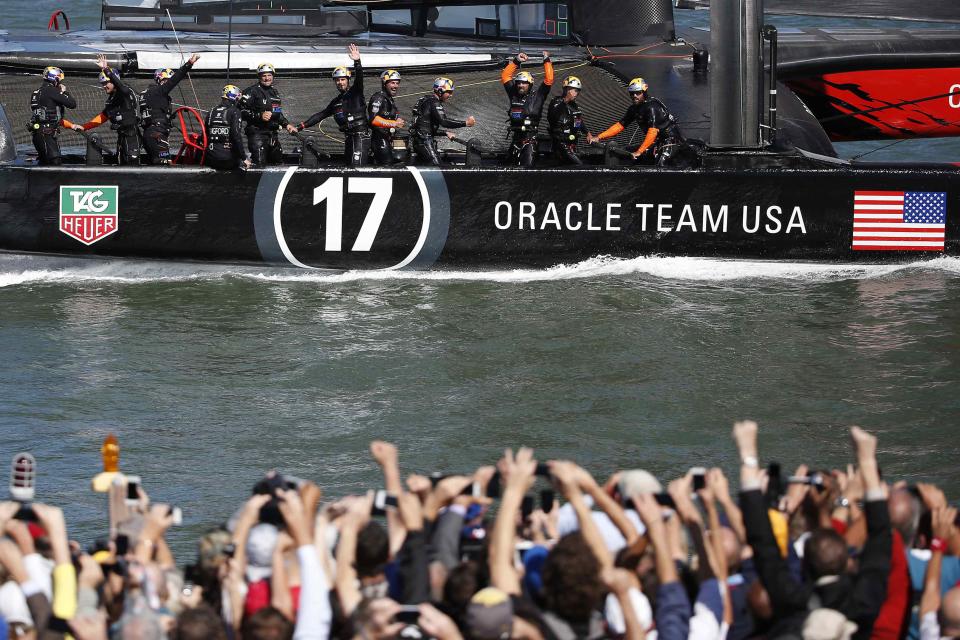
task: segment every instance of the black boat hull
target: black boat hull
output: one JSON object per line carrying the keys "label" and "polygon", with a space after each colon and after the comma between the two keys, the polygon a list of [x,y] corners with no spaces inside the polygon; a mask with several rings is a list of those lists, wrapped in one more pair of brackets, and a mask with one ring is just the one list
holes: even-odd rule
{"label": "black boat hull", "polygon": [[[0,166],[0,249],[8,251],[222,262],[254,262],[311,268],[358,269],[502,268],[570,263],[601,255],[625,257],[656,255],[847,262],[900,262],[960,253],[960,167],[792,169],[686,170],[612,168],[519,170],[492,168],[357,170],[282,167],[260,171],[226,172],[192,168],[34,167]],[[853,218],[855,190],[946,193],[945,241],[943,250],[853,250]],[[108,191],[115,186],[115,218],[98,216],[85,192]]]}

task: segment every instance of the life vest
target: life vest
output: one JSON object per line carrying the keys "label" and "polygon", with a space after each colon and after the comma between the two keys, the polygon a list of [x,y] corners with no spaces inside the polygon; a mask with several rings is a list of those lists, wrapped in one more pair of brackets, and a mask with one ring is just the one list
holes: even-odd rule
{"label": "life vest", "polygon": [[510,107],[508,113],[508,120],[510,128],[514,133],[523,133],[535,135],[537,131],[540,119],[540,114],[530,114],[528,108],[528,98],[531,98],[530,94],[523,96],[512,94]]}
{"label": "life vest", "polygon": [[583,115],[582,111],[575,101],[570,103],[564,103],[562,97],[557,97],[551,107],[559,110],[559,116],[556,122],[552,123],[551,134],[555,137],[567,143],[571,143],[576,142],[577,138],[582,135],[584,127]]}
{"label": "life vest", "polygon": [[210,111],[206,124],[208,137],[208,141],[211,146],[215,144],[226,146],[230,146],[231,141],[230,132],[230,123],[227,118],[227,114],[229,110],[229,106],[220,105]]}
{"label": "life vest", "polygon": [[59,125],[61,115],[61,111],[56,104],[44,99],[43,93],[47,85],[44,86],[34,91],[31,95],[30,112],[31,110],[31,124],[38,125],[42,127],[55,127]]}

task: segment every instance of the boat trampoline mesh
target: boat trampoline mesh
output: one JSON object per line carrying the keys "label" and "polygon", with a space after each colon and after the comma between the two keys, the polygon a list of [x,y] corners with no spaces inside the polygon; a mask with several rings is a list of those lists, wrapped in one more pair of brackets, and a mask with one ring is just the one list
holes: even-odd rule
{"label": "boat trampoline mesh", "polygon": [[[446,105],[451,117],[461,119],[473,114],[477,120],[475,128],[459,130],[461,138],[477,140],[484,150],[504,152],[508,147],[506,116],[507,102],[496,70],[459,72],[453,75],[457,88],[455,97]],[[571,61],[556,64],[556,82],[551,96],[559,95],[562,79],[567,75],[577,75],[586,88],[578,100],[591,131],[598,133],[620,118],[630,102],[623,83],[615,76],[586,62]],[[28,129],[30,94],[40,85],[34,75],[2,74],[0,78],[0,98],[14,131],[19,153],[35,154]],[[277,87],[283,99],[283,109],[293,123],[302,121],[327,104],[332,97],[333,87],[329,78],[277,78]],[[93,75],[88,77],[72,75],[65,81],[80,107],[65,114],[73,122],[83,123],[96,115],[103,106],[104,94]],[[196,77],[192,82],[185,79],[172,94],[175,106],[197,106],[198,99],[205,118],[207,109],[218,104],[224,82],[221,78]],[[430,92],[436,73],[405,73],[398,101],[401,115],[410,122],[412,109],[419,97]],[[343,137],[330,119],[309,131],[322,151],[335,154],[343,151]],[[81,149],[86,145],[81,135],[65,129],[60,135],[63,149]],[[642,138],[633,124],[613,140],[621,146],[638,145]],[[107,149],[115,148],[116,135],[106,124],[95,129]],[[180,147],[182,136],[176,124],[169,140],[174,153]],[[378,76],[365,73],[368,97],[378,85]],[[134,78],[128,81],[137,91],[146,88],[152,80],[145,78]],[[285,149],[291,150],[300,143],[283,133],[281,139]],[[462,151],[462,147],[443,139],[441,147]],[[540,129],[541,135],[547,132],[546,107]],[[242,87],[248,86],[249,81],[234,81]],[[539,83],[543,70],[533,75]]]}

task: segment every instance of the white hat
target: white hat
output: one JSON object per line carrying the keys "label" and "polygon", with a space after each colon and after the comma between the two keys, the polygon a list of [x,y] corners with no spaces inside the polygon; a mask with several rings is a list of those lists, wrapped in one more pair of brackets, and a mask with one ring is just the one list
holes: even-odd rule
{"label": "white hat", "polygon": [[632,498],[637,495],[644,494],[655,494],[662,493],[662,486],[652,474],[642,469],[635,469],[622,472],[619,484],[619,491],[624,498]]}
{"label": "white hat", "polygon": [[825,608],[821,608],[813,611],[808,615],[803,624],[802,634],[803,640],[849,640],[858,628],[857,624],[848,620],[843,614],[836,610]]}
{"label": "white hat", "polygon": [[247,558],[246,577],[249,582],[256,582],[270,577],[272,573],[272,555],[277,542],[279,532],[276,526],[266,523],[260,523],[251,528],[246,545]]}

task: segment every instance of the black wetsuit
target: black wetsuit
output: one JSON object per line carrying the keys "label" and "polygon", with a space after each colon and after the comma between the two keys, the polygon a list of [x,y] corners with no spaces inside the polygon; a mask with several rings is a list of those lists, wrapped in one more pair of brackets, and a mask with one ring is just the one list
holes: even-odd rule
{"label": "black wetsuit", "polygon": [[357,59],[354,63],[353,82],[347,90],[333,98],[326,108],[314,114],[301,124],[301,129],[318,124],[328,117],[333,116],[341,132],[345,134],[345,150],[344,161],[347,166],[361,166],[369,163],[371,136],[367,115],[367,107],[363,93],[363,76],[361,61]]}
{"label": "black wetsuit", "polygon": [[434,94],[421,97],[413,111],[414,121],[411,130],[414,151],[417,155],[418,162],[440,166],[440,162],[435,139],[441,126],[448,129],[467,127],[466,121],[454,120],[447,117],[443,104],[438,96]]}
{"label": "black wetsuit", "polygon": [[684,139],[675,118],[660,100],[649,96],[642,102],[638,104],[632,104],[619,122],[623,127],[627,127],[634,121],[638,122],[640,135],[645,136],[650,127],[660,130],[653,146],[653,156],[657,164],[664,164],[678,144],[682,143]]}
{"label": "black wetsuit", "polygon": [[[252,162],[259,167],[268,164],[283,164],[283,153],[277,130],[290,124],[282,111],[282,103],[279,92],[273,85],[266,87],[258,82],[244,91],[239,103],[246,126],[245,130]],[[264,121],[261,116],[265,111],[272,114],[269,121]]]}
{"label": "black wetsuit", "polygon": [[[535,162],[538,148],[537,133],[545,101],[551,90],[551,86],[545,82],[541,83],[536,91],[529,91],[523,95],[519,95],[515,81],[511,80],[502,84],[510,100],[510,105],[508,113],[510,130],[512,134],[511,155],[513,162],[524,167],[532,167]],[[543,61],[549,63],[549,57]]]}
{"label": "black wetsuit", "polygon": [[[84,125],[85,129],[95,121],[101,118],[110,120],[111,129],[117,132],[117,151],[118,165],[137,165],[140,161],[140,137],[137,125],[139,114],[139,104],[137,96],[133,89],[122,82],[119,76],[112,68],[108,68],[105,72],[110,78],[115,90],[107,95],[106,102],[100,117]],[[91,128],[98,126],[101,122],[96,122]]]}
{"label": "black wetsuit", "polygon": [[141,123],[143,127],[143,144],[151,164],[169,164],[171,159],[169,145],[169,136],[171,128],[172,106],[171,93],[192,67],[192,64],[188,61],[177,70],[171,78],[161,84],[155,84],[149,87],[141,93]]}
{"label": "black wetsuit", "polygon": [[61,165],[62,161],[59,144],[57,138],[64,110],[77,108],[77,102],[68,91],[61,92],[59,85],[45,80],[43,85],[32,93],[30,106],[31,118],[29,125],[33,142],[38,154],[38,162],[42,165]]}
{"label": "black wetsuit", "polygon": [[375,162],[380,165],[388,165],[393,164],[393,143],[395,128],[376,126],[373,121],[378,117],[391,121],[397,120],[399,113],[398,108],[394,99],[386,90],[382,90],[372,95],[368,104],[368,117],[370,122],[372,135],[372,151]]}
{"label": "black wetsuit", "polygon": [[548,109],[548,119],[554,154],[560,164],[567,164],[582,165],[583,161],[578,154],[578,143],[580,138],[589,132],[583,118],[582,112],[575,99],[567,104],[562,97],[556,97],[551,103]]}
{"label": "black wetsuit", "polygon": [[246,148],[242,132],[242,117],[239,109],[233,101],[223,98],[218,106],[214,107],[209,113],[206,122],[206,126],[208,137],[208,146],[205,159],[205,165],[218,169],[235,169],[241,166],[250,155]]}

